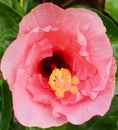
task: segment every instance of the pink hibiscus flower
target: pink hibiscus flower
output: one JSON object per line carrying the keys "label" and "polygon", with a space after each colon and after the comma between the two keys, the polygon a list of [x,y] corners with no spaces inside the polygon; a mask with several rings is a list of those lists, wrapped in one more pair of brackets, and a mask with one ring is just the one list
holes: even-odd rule
{"label": "pink hibiscus flower", "polygon": [[28,14],[23,18],[21,22],[19,27],[19,31],[18,35],[16,39],[7,49],[2,59],[1,65],[1,69],[4,77],[7,81],[9,85],[10,89],[12,93],[13,103],[13,108],[15,116],[20,123],[25,126],[36,126],[46,128],[53,126],[59,126],[65,123],[69,122],[73,124],[81,124],[85,122],[94,116],[99,115],[103,116],[108,110],[110,106],[114,93],[115,74],[116,68],[115,62],[110,42],[106,34],[106,30],[100,18],[96,13],[86,9],[80,8],[71,8],[64,10],[51,3],[44,3],[36,7]]}

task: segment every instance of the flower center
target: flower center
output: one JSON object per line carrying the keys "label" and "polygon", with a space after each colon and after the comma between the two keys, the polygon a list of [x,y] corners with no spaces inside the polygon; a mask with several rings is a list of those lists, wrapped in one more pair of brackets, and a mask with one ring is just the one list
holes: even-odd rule
{"label": "flower center", "polygon": [[49,77],[53,70],[53,68],[54,70],[53,65],[57,66],[55,67],[60,69],[61,68],[66,68],[70,69],[70,67],[68,63],[66,63],[63,57],[63,54],[61,52],[57,52],[55,53],[54,53],[52,57],[48,57],[43,59],[41,63],[40,72],[44,77]]}
{"label": "flower center", "polygon": [[49,80],[49,82],[48,82],[52,90],[55,91],[55,95],[59,98],[63,98],[64,97],[64,93],[69,91],[70,92],[73,94],[76,94],[78,90],[78,87],[79,81],[78,77],[74,76],[71,76],[71,74],[69,70],[68,69],[64,69],[64,68],[59,69],[55,67],[55,68],[50,75]]}

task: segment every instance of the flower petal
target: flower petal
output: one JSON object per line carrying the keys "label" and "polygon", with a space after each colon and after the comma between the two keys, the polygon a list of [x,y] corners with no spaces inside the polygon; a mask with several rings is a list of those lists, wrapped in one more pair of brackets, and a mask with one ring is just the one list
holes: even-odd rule
{"label": "flower petal", "polygon": [[22,76],[17,82],[13,88],[15,88],[12,90],[13,100],[13,107],[15,114],[15,116],[19,122],[23,124],[25,126],[34,127],[32,126],[37,126],[43,128],[45,128],[53,126],[59,126],[67,122],[67,121],[65,117],[66,116],[62,116],[57,118],[53,117],[52,111],[52,107],[49,105],[44,104],[33,101],[32,95],[27,91],[26,87],[27,83],[26,82],[29,77],[28,75],[24,74]]}
{"label": "flower petal", "polygon": [[34,43],[34,44],[30,50],[27,57],[26,58],[24,65],[28,67],[26,69],[27,73],[29,73],[31,75],[41,73],[41,64],[40,66],[42,59],[43,59],[47,57],[51,57],[53,54],[52,50],[52,46],[50,42],[46,39],[43,40],[42,38],[42,40],[36,43]]}
{"label": "flower petal", "polygon": [[[100,92],[98,96],[93,100],[87,99],[79,104],[76,104],[73,109],[76,110],[71,113],[71,112],[67,114],[67,117],[70,122],[74,124],[81,124],[88,120],[92,117],[96,115],[100,115],[103,116],[108,110],[110,106],[112,99],[114,95],[114,88],[115,84],[114,81],[115,75],[114,77],[114,72],[116,72],[116,67],[114,61],[115,60],[113,60],[111,68],[111,74],[106,86],[106,89],[105,90]],[[76,115],[78,114],[79,116]]]}
{"label": "flower petal", "polygon": [[51,26],[55,28],[58,28],[62,23],[63,18],[64,20],[65,11],[57,6],[52,4],[53,3],[48,4],[50,3],[43,3],[45,4],[41,4],[39,5],[28,14],[25,16],[24,17],[21,22],[20,25],[19,29],[19,33],[18,36],[22,34],[26,34],[30,32],[33,29],[38,27],[43,28]]}
{"label": "flower petal", "polygon": [[10,45],[7,49],[3,56],[1,63],[1,69],[3,73],[3,77],[7,80],[10,86],[11,86],[11,85],[15,80],[16,76],[16,72],[18,67],[22,62],[23,64],[28,54],[30,49],[32,46],[37,40],[38,39],[40,39],[40,35],[39,34],[41,33],[37,32],[33,32],[33,31],[28,35],[26,35],[19,37],[11,44]]}
{"label": "flower petal", "polygon": [[[93,38],[89,40],[88,39],[87,51],[89,54],[89,58],[91,61],[92,59],[94,63],[97,59],[97,61],[105,60],[111,58],[113,54],[111,44],[110,46],[110,42],[106,35],[107,34],[103,34],[103,33],[99,35],[98,36]],[[96,63],[97,65],[97,62]]]}
{"label": "flower petal", "polygon": [[54,92],[53,92],[48,84],[48,80],[46,78],[42,77],[42,75],[40,74],[36,74],[38,75],[34,75],[28,79],[26,88],[29,93],[33,96],[33,101],[49,105],[51,105],[52,102],[54,105],[55,100],[55,96]]}
{"label": "flower petal", "polygon": [[[65,18],[65,29],[66,29],[70,30],[75,28],[77,30],[81,31],[81,33],[83,33],[87,40],[91,39],[93,37],[97,36],[97,35],[105,32],[106,30],[101,19],[99,17],[95,12],[82,8],[70,8],[66,10],[67,13],[71,15],[71,23],[70,21],[69,23],[67,18]],[[72,18],[73,15],[73,20]],[[67,24],[67,29],[66,27]]]}
{"label": "flower petal", "polygon": [[[76,74],[80,80],[84,80],[90,77],[93,77],[95,74],[97,69],[94,65],[94,64],[91,63],[86,60],[85,57],[83,57],[76,53],[72,54],[74,55],[73,58],[74,59],[73,64],[73,70],[74,72],[75,70]],[[79,71],[76,72],[77,69]]]}
{"label": "flower petal", "polygon": [[108,110],[110,106],[112,99],[114,95],[114,88],[115,84],[114,81],[115,75],[114,77],[114,72],[116,72],[116,66],[114,62],[114,60],[113,60],[111,68],[111,74],[106,86],[106,89],[100,92],[98,96],[94,99],[92,99],[88,97],[83,98],[83,100],[82,101],[75,104],[71,106],[69,105],[63,105],[57,104],[54,109],[54,113],[56,114],[60,113],[66,115],[69,122],[71,122],[73,124],[81,124],[88,120],[94,116],[96,115],[100,115],[103,116]]}
{"label": "flower petal", "polygon": [[55,31],[51,31],[47,33],[44,34],[44,37],[46,37],[52,45],[53,46],[53,50],[54,52],[62,50],[65,50],[69,45],[70,47],[71,42],[71,38],[72,39],[69,34],[70,33],[66,33],[66,35],[62,30],[59,30]]}

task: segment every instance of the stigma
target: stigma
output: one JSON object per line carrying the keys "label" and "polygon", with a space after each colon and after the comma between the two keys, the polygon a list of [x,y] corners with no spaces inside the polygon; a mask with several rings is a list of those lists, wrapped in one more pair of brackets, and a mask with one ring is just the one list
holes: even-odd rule
{"label": "stigma", "polygon": [[55,93],[55,94],[58,98],[62,98],[64,97],[64,93],[69,91],[70,92],[73,94],[76,94],[78,90],[78,87],[79,81],[78,77],[74,76],[73,77],[68,69],[60,68],[62,69],[55,68],[50,75],[48,84],[49,84],[51,88]]}

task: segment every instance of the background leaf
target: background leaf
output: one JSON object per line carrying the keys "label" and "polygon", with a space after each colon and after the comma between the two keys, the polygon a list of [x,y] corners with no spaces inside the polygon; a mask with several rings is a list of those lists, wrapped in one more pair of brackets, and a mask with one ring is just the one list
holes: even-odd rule
{"label": "background leaf", "polygon": [[10,121],[11,117],[12,109],[11,94],[8,87],[7,83],[3,80],[1,80],[0,89],[0,100],[1,98],[0,103],[0,130],[9,130]]}
{"label": "background leaf", "polygon": [[64,125],[59,127],[53,127],[45,129],[40,128],[36,127],[28,128],[27,126],[26,130],[66,130],[67,126],[67,124]]}
{"label": "background leaf", "polygon": [[11,118],[9,130],[25,130],[25,127],[18,123],[14,117],[14,114],[12,112],[12,117]]}
{"label": "background leaf", "polygon": [[4,4],[0,2],[0,58],[1,58],[5,50],[11,42],[15,39],[17,34],[19,21],[21,20],[21,16],[18,14],[13,10]]}
{"label": "background leaf", "polygon": [[38,2],[33,0],[28,0],[27,2],[27,0],[23,2],[23,6],[21,8],[19,1],[17,0],[0,0],[0,60],[5,50],[12,41],[16,38],[18,31],[18,27],[19,23],[24,15],[29,12],[32,8],[38,4]]}
{"label": "background leaf", "polygon": [[12,0],[0,0],[0,2],[4,3],[5,4],[10,7],[12,7]]}
{"label": "background leaf", "polygon": [[118,0],[105,0],[105,12],[107,12],[118,24]]}
{"label": "background leaf", "polygon": [[24,0],[23,5],[23,9],[25,13],[26,14],[31,11],[31,9],[38,5],[38,3],[39,5],[38,0]]}
{"label": "background leaf", "polygon": [[114,55],[116,60],[117,67],[116,78],[116,84],[115,91],[115,95],[118,95],[118,44],[113,44],[112,46],[114,51]]}
{"label": "background leaf", "polygon": [[25,13],[21,5],[20,6],[20,2],[17,0],[12,0],[12,8],[16,10],[22,17],[23,15],[24,17]]}

